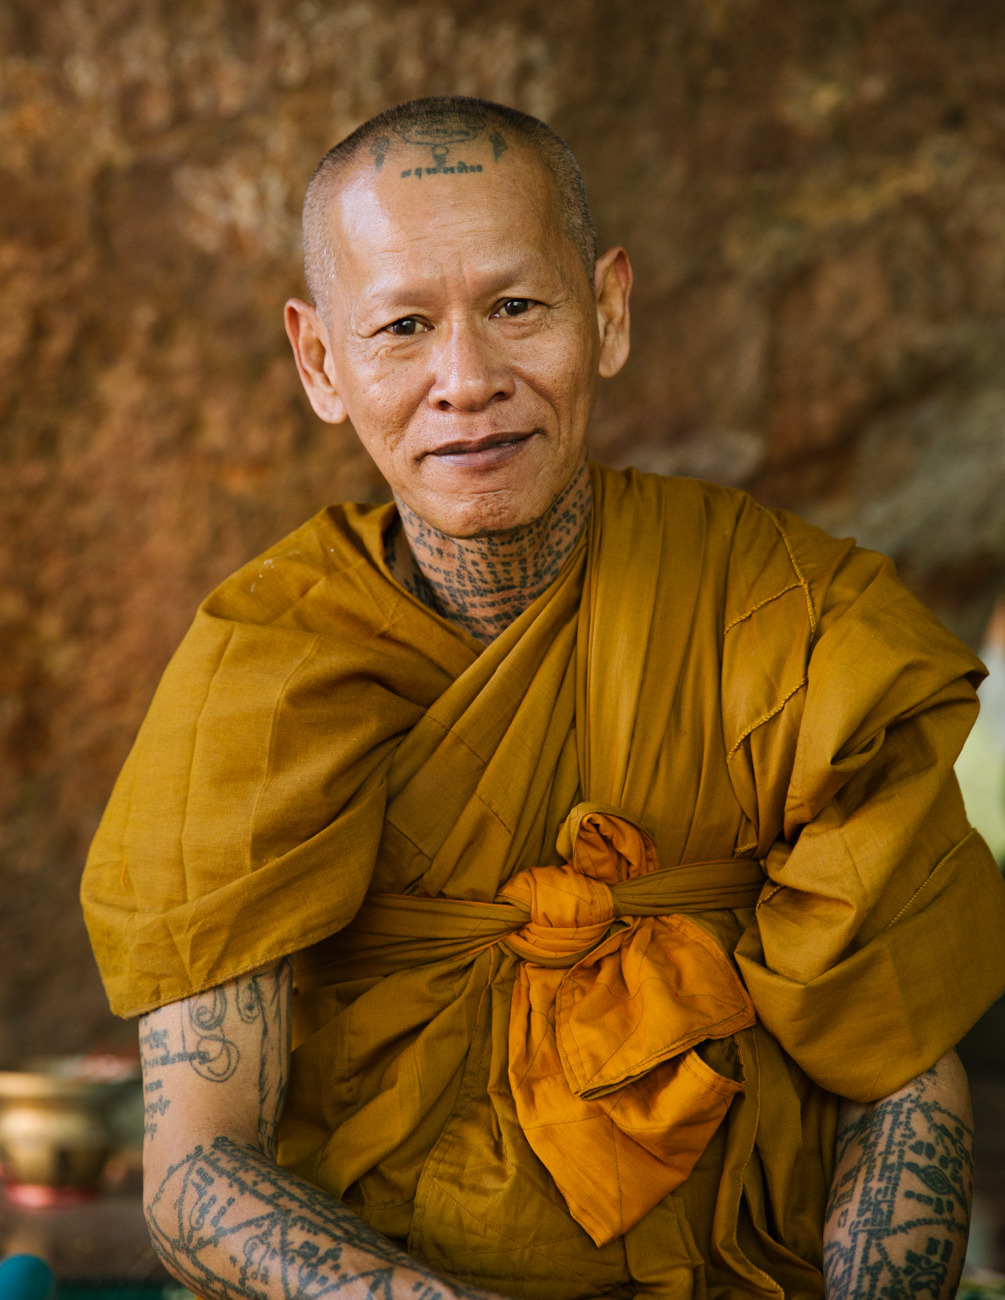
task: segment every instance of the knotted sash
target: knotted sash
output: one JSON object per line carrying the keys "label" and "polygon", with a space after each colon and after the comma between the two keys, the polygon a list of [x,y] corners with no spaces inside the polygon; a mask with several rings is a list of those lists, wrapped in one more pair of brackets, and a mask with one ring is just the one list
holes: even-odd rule
{"label": "knotted sash", "polygon": [[569,815],[558,840],[565,864],[524,869],[509,879],[492,902],[373,893],[342,937],[358,957],[379,955],[382,970],[412,968],[418,947],[435,958],[472,956],[498,943],[521,959],[513,989],[509,1031],[509,1077],[519,1121],[532,1149],[550,1173],[573,1215],[599,1246],[625,1232],[686,1178],[743,1084],[714,1070],[696,1050],[702,1042],[726,1037],[754,1023],[754,1008],[737,974],[712,937],[681,913],[755,905],[764,879],[759,861],[747,859],[688,864],[660,871],[651,837],[609,806],[582,803]]}

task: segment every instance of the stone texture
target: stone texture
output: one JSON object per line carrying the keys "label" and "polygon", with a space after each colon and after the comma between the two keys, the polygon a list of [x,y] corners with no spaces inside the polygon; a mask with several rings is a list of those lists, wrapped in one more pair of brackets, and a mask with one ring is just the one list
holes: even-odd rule
{"label": "stone texture", "polygon": [[593,435],[599,458],[734,482],[895,555],[907,580],[971,639],[1005,574],[1005,157],[1004,9],[994,0],[848,0],[833,6],[794,0],[558,0],[547,6],[525,0],[301,0],[0,0],[0,890],[0,1056],[126,1041],[132,1032],[108,1020],[76,907],[77,880],[86,844],[161,670],[202,595],[223,575],[329,500],[379,497],[382,486],[348,430],[320,426],[302,398],[280,325],[282,300],[300,288],[297,211],[307,177],[326,147],[387,102],[453,90],[506,100],[552,121],[581,157],[603,241],[625,242],[636,261],[636,349],[627,370],[603,390]]}

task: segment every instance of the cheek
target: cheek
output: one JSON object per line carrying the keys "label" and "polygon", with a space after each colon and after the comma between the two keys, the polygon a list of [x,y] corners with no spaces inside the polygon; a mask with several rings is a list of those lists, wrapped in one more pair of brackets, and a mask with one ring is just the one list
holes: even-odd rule
{"label": "cheek", "polygon": [[376,453],[380,450],[392,452],[404,436],[410,419],[423,400],[424,391],[421,379],[413,367],[396,362],[390,365],[384,358],[375,358],[352,366],[350,378],[342,389],[350,419],[358,435],[367,447]]}
{"label": "cheek", "polygon": [[595,383],[595,366],[588,340],[580,338],[570,339],[566,338],[539,353],[536,366],[537,382],[540,389],[559,413],[578,414],[582,407],[590,407]]}

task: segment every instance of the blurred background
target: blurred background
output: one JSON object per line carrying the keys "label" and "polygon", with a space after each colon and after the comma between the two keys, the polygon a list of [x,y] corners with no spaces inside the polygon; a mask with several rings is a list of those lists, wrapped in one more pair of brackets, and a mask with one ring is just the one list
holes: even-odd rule
{"label": "blurred background", "polygon": [[624,373],[604,386],[593,426],[593,454],[606,463],[697,475],[736,485],[894,556],[905,582],[976,646],[1005,573],[1005,10],[998,0],[630,0],[0,0],[0,1060],[130,1045],[135,1030],[109,1018],[75,899],[86,846],[164,665],[203,595],[225,575],[331,500],[380,500],[385,489],[348,428],[320,425],[301,392],[280,322],[283,299],[302,290],[298,207],[316,160],[333,143],[383,106],[419,95],[457,92],[501,100],[545,118],[568,140],[582,164],[602,243],[624,242],[636,265],[634,353]]}

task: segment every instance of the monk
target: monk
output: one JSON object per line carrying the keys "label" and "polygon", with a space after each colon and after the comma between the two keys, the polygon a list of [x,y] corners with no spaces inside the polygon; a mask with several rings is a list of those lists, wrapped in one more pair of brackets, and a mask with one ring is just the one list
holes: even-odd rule
{"label": "monk", "polygon": [[567,147],[542,123],[500,105],[455,98],[417,101],[381,113],[325,155],[307,192],[304,232],[310,301],[287,302],[286,325],[305,390],[322,421],[349,420],[394,492],[386,507],[332,506],[234,575],[206,600],[166,673],[94,841],[82,888],[88,923],[114,1011],[140,1019],[146,1109],[145,1204],[152,1237],[170,1272],[201,1297],[539,1298],[952,1296],[962,1268],[974,1172],[968,1091],[954,1045],[1005,986],[1005,884],[964,814],[951,766],[975,714],[981,663],[901,588],[887,560],[715,484],[606,470],[588,462],[585,437],[598,379],[616,374],[628,356],[630,260],[619,246],[598,257],[581,178]]}

